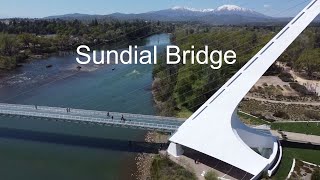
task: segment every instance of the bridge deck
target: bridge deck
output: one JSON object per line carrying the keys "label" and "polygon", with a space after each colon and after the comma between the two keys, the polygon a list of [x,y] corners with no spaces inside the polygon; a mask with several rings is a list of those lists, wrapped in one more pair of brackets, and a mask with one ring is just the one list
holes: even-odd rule
{"label": "bridge deck", "polygon": [[[71,109],[68,113],[66,108],[54,107],[41,106],[37,106],[37,108],[33,105],[26,105],[6,104],[0,103],[0,114],[11,115],[26,116],[44,118],[56,119],[70,122],[79,123],[89,123],[110,126],[139,129],[159,131],[162,132],[175,132],[178,128],[184,121],[183,119],[175,118],[146,115],[123,113],[114,112],[110,112],[108,117],[108,112],[100,111],[87,110],[77,109]],[[121,120],[122,114],[125,120]],[[113,119],[110,117],[113,116]]]}

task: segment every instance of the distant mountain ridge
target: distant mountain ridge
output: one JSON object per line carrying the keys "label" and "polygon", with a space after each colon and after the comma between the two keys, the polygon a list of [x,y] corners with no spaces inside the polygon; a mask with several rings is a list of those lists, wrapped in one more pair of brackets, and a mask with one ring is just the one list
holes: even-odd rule
{"label": "distant mountain ridge", "polygon": [[[76,19],[81,20],[95,20],[93,19],[102,20],[116,19],[119,20],[134,20],[136,19],[150,21],[169,21],[176,22],[174,21],[194,22],[194,21],[212,24],[217,25],[233,25],[251,23],[266,23],[273,22],[286,21],[290,18],[274,18],[252,10],[234,5],[224,5],[214,9],[198,9],[186,7],[173,7],[173,8],[136,14],[115,13],[107,15],[98,15],[80,14],[78,13],[62,15],[45,17],[44,19],[57,19],[72,20]],[[320,22],[320,18],[318,16],[317,20]]]}
{"label": "distant mountain ridge", "polygon": [[82,20],[86,20],[103,19],[105,18],[109,15],[94,15],[86,14],[76,13],[71,13],[73,14],[56,15],[44,17],[43,19],[54,19],[71,20],[76,20],[74,19]]}

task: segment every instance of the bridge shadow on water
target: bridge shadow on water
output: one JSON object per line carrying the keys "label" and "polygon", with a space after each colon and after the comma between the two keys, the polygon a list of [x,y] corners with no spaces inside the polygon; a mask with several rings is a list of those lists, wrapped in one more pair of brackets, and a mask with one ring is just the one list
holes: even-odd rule
{"label": "bridge shadow on water", "polygon": [[30,141],[50,143],[58,144],[63,145],[77,146],[91,148],[103,149],[108,150],[128,152],[157,154],[160,150],[164,150],[168,148],[169,143],[160,143],[140,142],[136,141],[120,140],[104,138],[90,137],[73,135],[43,132],[29,130],[25,130],[9,128],[4,128],[0,127],[0,137],[4,138],[25,140]]}

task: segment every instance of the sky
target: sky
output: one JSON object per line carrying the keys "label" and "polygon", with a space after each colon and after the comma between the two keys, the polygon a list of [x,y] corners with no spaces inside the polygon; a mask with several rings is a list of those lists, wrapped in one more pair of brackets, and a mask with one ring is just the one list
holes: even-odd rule
{"label": "sky", "polygon": [[29,18],[40,18],[53,15],[58,15],[74,13],[93,14],[97,14],[104,15],[116,12],[127,13],[139,13],[159,10],[171,8],[176,6],[202,9],[206,9],[208,8],[213,9],[225,4],[237,5],[241,7],[248,8],[267,15],[277,17],[286,17],[295,15],[312,0],[0,0],[0,18],[20,17]]}

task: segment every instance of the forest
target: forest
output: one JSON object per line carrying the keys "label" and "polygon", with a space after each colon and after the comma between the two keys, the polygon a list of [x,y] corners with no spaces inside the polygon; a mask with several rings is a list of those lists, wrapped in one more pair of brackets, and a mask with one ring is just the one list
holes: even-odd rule
{"label": "forest", "polygon": [[72,21],[56,20],[43,20],[21,19],[12,19],[5,22],[0,22],[0,69],[10,69],[15,68],[17,64],[29,58],[33,58],[37,55],[45,55],[58,52],[59,51],[66,51],[73,50],[78,46],[82,44],[93,46],[120,44],[126,45],[128,43],[133,40],[142,39],[153,34],[161,33],[165,32],[169,33],[174,31],[175,26],[169,23],[153,22],[148,22],[139,20],[130,22],[118,21],[99,22],[94,20],[89,23],[77,20]]}
{"label": "forest", "polygon": [[[192,31],[181,29],[177,29],[172,38],[174,43],[182,49],[186,49],[193,45],[199,49],[203,49],[205,44],[210,46],[210,50],[219,49],[225,51],[232,48],[237,54],[237,62],[231,66],[223,65],[221,69],[217,70],[213,70],[204,65],[197,64],[193,65],[189,64],[167,65],[164,60],[159,62],[155,67],[153,73],[154,79],[153,88],[155,100],[162,115],[171,116],[177,116],[178,113],[188,112],[192,112],[196,110],[210,97],[237,71],[249,60],[274,36],[281,30],[280,27],[217,27],[196,31]],[[308,27],[283,54],[278,60],[298,72],[304,75],[309,79],[320,79],[320,27]],[[282,73],[277,66],[273,65],[265,75],[274,75]]]}

